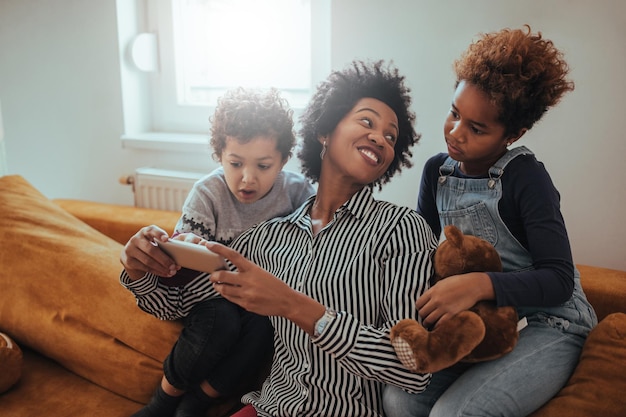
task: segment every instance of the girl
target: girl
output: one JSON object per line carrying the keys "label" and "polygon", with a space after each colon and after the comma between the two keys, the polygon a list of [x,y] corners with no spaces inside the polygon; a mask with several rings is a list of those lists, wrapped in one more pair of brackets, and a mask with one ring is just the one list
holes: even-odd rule
{"label": "girl", "polygon": [[434,374],[427,390],[416,396],[390,385],[385,391],[385,410],[390,417],[407,416],[526,416],[546,402],[563,387],[574,369],[587,334],[598,321],[582,290],[579,275],[574,266],[564,221],[560,211],[559,195],[542,163],[525,147],[510,148],[568,91],[573,89],[573,83],[567,80],[568,66],[552,43],[526,26],[525,30],[504,30],[484,35],[467,50],[455,64],[457,82],[450,110],[444,124],[444,136],[448,152],[432,157],[424,167],[417,210],[427,221],[438,237],[445,225],[454,224],[465,233],[480,237],[492,243],[502,258],[504,269],[502,273],[469,273],[448,278],[436,284],[417,300],[416,306],[425,326],[432,326],[482,300],[495,300],[499,306],[516,306],[522,325],[518,343],[513,352],[499,359],[466,367],[458,365]]}

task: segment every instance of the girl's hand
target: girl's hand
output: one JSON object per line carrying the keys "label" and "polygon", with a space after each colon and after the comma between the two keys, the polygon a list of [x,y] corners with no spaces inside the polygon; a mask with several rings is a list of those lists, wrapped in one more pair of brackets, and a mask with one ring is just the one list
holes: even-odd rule
{"label": "girl's hand", "polygon": [[179,268],[175,264],[171,258],[158,248],[155,241],[159,240],[163,242],[167,241],[168,235],[164,230],[155,225],[151,225],[143,228],[132,237],[126,244],[121,253],[120,260],[129,276],[133,281],[142,278],[147,273],[152,273],[159,276],[168,277],[175,275]]}
{"label": "girl's hand", "polygon": [[227,299],[247,310],[264,316],[279,316],[284,317],[292,321],[310,334],[312,334],[315,321],[324,314],[325,307],[316,301],[301,293],[294,290],[278,278],[249,260],[236,251],[218,243],[207,243],[207,248],[229,260],[236,267],[238,271],[217,271],[209,276],[217,292]]}
{"label": "girl's hand", "polygon": [[486,273],[478,272],[450,276],[438,282],[423,294],[416,302],[416,308],[420,316],[423,320],[423,325],[428,328],[441,322],[462,311],[467,310],[479,301],[484,300],[494,299],[495,296],[490,278]]}

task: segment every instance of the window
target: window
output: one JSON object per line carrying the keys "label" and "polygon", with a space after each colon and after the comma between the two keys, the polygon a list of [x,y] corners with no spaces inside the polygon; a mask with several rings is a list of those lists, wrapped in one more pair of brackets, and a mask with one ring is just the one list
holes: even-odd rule
{"label": "window", "polygon": [[[228,89],[240,86],[261,88],[278,87],[296,113],[307,103],[313,87],[330,72],[330,0],[146,0],[135,3],[136,9],[132,10],[127,0],[117,0],[120,37],[120,49],[130,49],[130,59],[122,59],[122,83],[126,132],[123,137],[128,143],[147,138],[160,143],[179,140],[190,135],[175,135],[168,132],[204,135],[194,140],[204,141],[209,128],[208,118],[213,112],[217,99]],[[146,33],[152,41],[145,42]],[[140,59],[149,64],[140,64]]]}
{"label": "window", "polygon": [[281,89],[294,97],[309,91],[311,78],[310,27],[310,0],[174,0],[174,45],[177,83],[178,103],[186,105],[211,105],[228,89],[241,85],[249,87],[261,87],[273,86]]}

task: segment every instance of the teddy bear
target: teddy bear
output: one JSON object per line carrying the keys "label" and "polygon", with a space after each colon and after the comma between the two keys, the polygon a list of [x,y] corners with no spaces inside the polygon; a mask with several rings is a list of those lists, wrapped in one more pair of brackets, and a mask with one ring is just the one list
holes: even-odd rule
{"label": "teddy bear", "polygon": [[21,378],[23,355],[21,350],[17,345],[8,335],[0,332],[0,394],[6,391],[14,385]]}
{"label": "teddy bear", "polygon": [[[406,367],[414,372],[423,373],[439,371],[459,362],[477,362],[490,360],[503,356],[514,348],[518,339],[518,318],[516,308],[508,306],[499,307],[492,301],[480,301],[468,310],[461,312],[428,330],[414,319],[403,319],[391,328],[391,341],[398,357]],[[439,244],[434,257],[434,267],[435,273],[431,282],[433,285],[449,276],[472,272],[497,272],[502,271],[501,259],[493,246],[487,241],[474,236],[464,234],[455,226],[449,225],[444,228],[445,240]]]}

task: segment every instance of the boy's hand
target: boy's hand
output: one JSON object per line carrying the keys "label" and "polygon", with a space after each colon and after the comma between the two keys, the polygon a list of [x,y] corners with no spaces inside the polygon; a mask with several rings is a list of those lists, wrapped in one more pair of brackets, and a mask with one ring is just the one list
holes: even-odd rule
{"label": "boy's hand", "polygon": [[154,224],[143,228],[134,235],[127,243],[123,249],[120,256],[120,260],[129,276],[133,280],[137,280],[145,276],[146,273],[152,273],[159,276],[168,277],[175,275],[179,268],[175,264],[172,259],[156,246],[156,240],[164,242],[168,240],[168,233]]}

